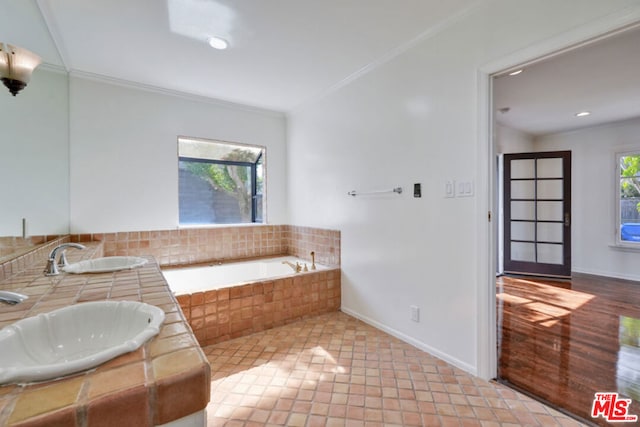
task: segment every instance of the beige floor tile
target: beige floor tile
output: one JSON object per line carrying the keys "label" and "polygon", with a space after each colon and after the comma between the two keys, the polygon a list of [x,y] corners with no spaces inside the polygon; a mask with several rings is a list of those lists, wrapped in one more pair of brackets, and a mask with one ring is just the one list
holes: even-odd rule
{"label": "beige floor tile", "polygon": [[236,425],[246,427],[262,425],[311,427],[320,426],[496,426],[503,427],[522,424],[535,426],[554,425],[582,425],[574,420],[500,384],[481,380],[418,349],[343,313],[335,312],[203,348],[212,366],[212,397],[208,407],[208,427]]}

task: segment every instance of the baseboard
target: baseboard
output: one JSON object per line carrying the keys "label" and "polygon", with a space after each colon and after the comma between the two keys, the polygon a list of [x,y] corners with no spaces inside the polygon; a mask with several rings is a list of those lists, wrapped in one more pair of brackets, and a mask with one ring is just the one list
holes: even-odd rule
{"label": "baseboard", "polygon": [[577,273],[606,277],[634,281],[640,281],[640,275],[628,274],[623,274],[614,272],[588,269],[572,268],[572,272]]}
{"label": "baseboard", "polygon": [[442,360],[475,376],[477,376],[477,368],[459,360],[405,334],[387,326],[377,321],[345,307],[341,307],[341,311],[393,336],[405,342]]}

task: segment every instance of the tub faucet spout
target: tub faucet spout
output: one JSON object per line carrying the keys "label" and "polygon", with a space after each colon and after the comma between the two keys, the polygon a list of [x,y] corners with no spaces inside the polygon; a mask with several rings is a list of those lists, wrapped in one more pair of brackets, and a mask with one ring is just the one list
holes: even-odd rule
{"label": "tub faucet spout", "polygon": [[[85,249],[85,246],[77,243],[64,243],[54,248],[49,255],[47,262],[44,272],[45,276],[52,276],[60,274],[59,268],[68,265],[65,254],[65,250],[70,247],[78,249]],[[59,250],[61,252],[58,263],[56,261],[56,256]]]}
{"label": "tub faucet spout", "polygon": [[302,266],[297,261],[294,265],[292,262],[286,261],[282,261],[282,264],[285,264],[291,267],[294,271],[294,272],[298,273],[302,270]]}

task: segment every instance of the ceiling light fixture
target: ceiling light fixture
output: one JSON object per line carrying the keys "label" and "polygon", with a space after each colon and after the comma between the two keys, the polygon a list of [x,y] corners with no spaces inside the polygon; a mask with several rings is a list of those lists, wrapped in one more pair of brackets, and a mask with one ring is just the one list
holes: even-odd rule
{"label": "ceiling light fixture", "polygon": [[223,50],[227,48],[228,46],[228,42],[220,37],[212,36],[213,37],[209,37],[208,42],[211,47],[219,50]]}
{"label": "ceiling light fixture", "polygon": [[521,74],[524,70],[523,69],[519,69],[509,73],[510,76],[513,76]]}
{"label": "ceiling light fixture", "polygon": [[0,78],[4,84],[14,96],[24,88],[30,80],[33,70],[39,65],[41,61],[40,57],[29,51],[12,45],[0,42]]}
{"label": "ceiling light fixture", "polygon": [[592,113],[588,111],[583,111],[575,114],[576,117],[585,117],[590,115]]}

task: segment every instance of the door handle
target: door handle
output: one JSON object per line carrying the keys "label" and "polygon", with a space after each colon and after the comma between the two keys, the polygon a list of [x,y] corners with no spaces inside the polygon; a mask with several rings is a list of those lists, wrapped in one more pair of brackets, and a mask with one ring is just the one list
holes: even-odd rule
{"label": "door handle", "polygon": [[566,227],[570,227],[570,215],[569,213],[565,213],[564,216],[564,226]]}

